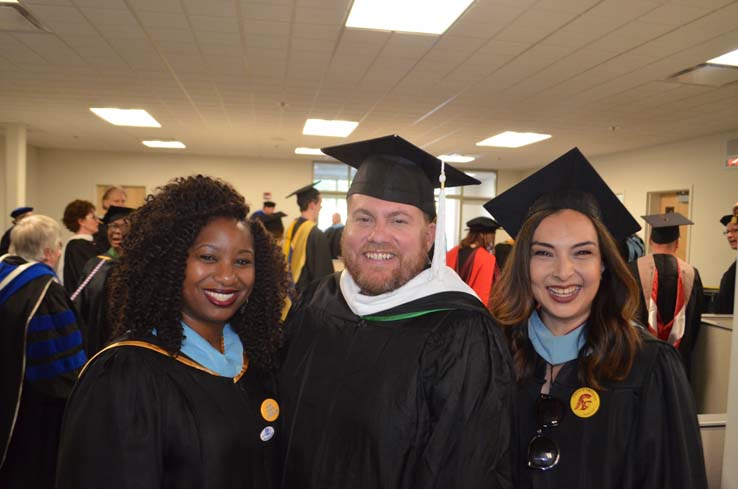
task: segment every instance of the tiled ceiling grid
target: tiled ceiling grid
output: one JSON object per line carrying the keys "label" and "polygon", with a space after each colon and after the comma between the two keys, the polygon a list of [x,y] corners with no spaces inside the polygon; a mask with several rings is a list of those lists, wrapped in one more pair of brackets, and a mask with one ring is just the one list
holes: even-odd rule
{"label": "tiled ceiling grid", "polygon": [[[520,168],[541,164],[577,144],[588,154],[605,154],[738,128],[738,83],[715,87],[678,83],[668,79],[673,74],[738,47],[738,0],[477,0],[444,35],[436,36],[349,29],[343,27],[352,3],[348,0],[21,0],[53,33],[0,33],[0,123],[22,122],[30,126],[29,142],[44,147],[148,151],[139,142],[145,138],[176,138],[188,144],[188,153],[276,158],[301,158],[291,153],[296,146],[321,147],[346,140],[301,135],[306,117],[361,121],[350,141],[397,132],[436,154],[455,152],[480,155],[475,167]],[[109,125],[88,112],[94,106],[145,108],[164,125],[161,129],[120,128]],[[518,150],[475,147],[475,142],[507,129],[553,133],[551,140]]]}

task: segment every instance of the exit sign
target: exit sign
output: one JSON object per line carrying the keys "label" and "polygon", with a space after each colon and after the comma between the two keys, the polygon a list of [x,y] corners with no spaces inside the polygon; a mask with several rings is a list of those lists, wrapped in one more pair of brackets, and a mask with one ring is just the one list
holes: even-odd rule
{"label": "exit sign", "polygon": [[726,161],[726,167],[738,167],[738,156],[734,157],[728,157],[728,159]]}

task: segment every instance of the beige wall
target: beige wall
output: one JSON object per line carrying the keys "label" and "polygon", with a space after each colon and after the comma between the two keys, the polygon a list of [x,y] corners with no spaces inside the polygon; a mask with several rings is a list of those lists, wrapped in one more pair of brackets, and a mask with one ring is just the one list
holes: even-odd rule
{"label": "beige wall", "polygon": [[35,195],[38,211],[61,220],[65,205],[76,197],[94,202],[96,184],[144,185],[149,193],[174,177],[200,173],[221,178],[229,182],[244,195],[254,210],[261,208],[263,191],[271,191],[278,208],[293,218],[299,214],[294,198],[288,199],[283,198],[290,192],[309,183],[312,173],[310,161],[267,161],[245,158],[129,153],[38,149],[37,175],[33,179],[35,189],[29,189],[29,195]]}

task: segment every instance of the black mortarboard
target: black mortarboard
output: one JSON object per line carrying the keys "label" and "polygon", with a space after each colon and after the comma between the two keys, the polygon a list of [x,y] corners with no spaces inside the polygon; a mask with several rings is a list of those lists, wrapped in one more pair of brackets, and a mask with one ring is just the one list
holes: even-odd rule
{"label": "black mortarboard", "polygon": [[117,206],[109,206],[105,215],[102,220],[104,224],[108,225],[113,222],[117,220],[127,216],[135,210],[133,208]]}
{"label": "black mortarboard", "polygon": [[283,216],[284,217],[288,215],[283,212],[279,211],[272,214],[259,214],[254,217],[259,220],[263,223],[265,228],[271,233],[277,237],[281,237],[284,232],[284,228],[282,220]]}
{"label": "black mortarboard", "polygon": [[[362,194],[388,201],[411,205],[419,208],[431,217],[435,217],[436,213],[434,197],[434,188],[440,187],[439,179],[442,161],[397,135],[392,135],[374,139],[355,142],[321,149],[322,152],[358,169],[347,195]],[[482,183],[446,163],[445,168],[446,179],[445,186],[452,187]]]}
{"label": "black mortarboard", "polygon": [[272,201],[264,201],[263,203],[263,207],[272,208],[276,207],[276,203],[275,203]]}
{"label": "black mortarboard", "polygon": [[297,199],[298,206],[301,208],[305,206],[310,202],[316,200],[320,192],[314,186],[321,182],[318,180],[310,184],[300,188],[287,195],[286,198],[296,195]]}
{"label": "black mortarboard", "polygon": [[730,223],[738,223],[738,216],[734,215],[735,214],[731,214],[729,215],[725,215],[721,217],[720,222],[723,226],[727,226]]}
{"label": "black mortarboard", "polygon": [[616,240],[620,240],[638,231],[641,227],[578,149],[574,148],[568,152],[485,204],[484,207],[505,230],[509,234],[515,238],[526,219],[535,212],[545,209],[573,209],[598,219],[604,224]]}
{"label": "black mortarboard", "polygon": [[660,244],[665,244],[675,242],[679,237],[679,226],[686,225],[691,225],[694,223],[679,213],[672,212],[670,213],[641,216],[651,227],[650,239],[655,243]]}
{"label": "black mortarboard", "polygon": [[35,208],[26,206],[24,207],[20,207],[16,208],[11,212],[10,216],[14,219],[21,215],[34,210],[34,209]]}
{"label": "black mortarboard", "polygon": [[470,231],[474,232],[489,233],[495,232],[500,226],[497,222],[492,219],[485,217],[476,217],[466,222],[466,225]]}

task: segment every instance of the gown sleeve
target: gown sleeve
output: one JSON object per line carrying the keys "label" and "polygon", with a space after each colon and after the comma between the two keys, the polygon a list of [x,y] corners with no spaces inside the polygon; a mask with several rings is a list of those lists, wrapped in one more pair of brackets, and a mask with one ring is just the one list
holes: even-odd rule
{"label": "gown sleeve", "polygon": [[91,364],[76,386],[68,402],[62,429],[57,476],[57,489],[89,489],[160,488],[162,484],[162,459],[165,447],[161,427],[165,421],[161,411],[161,386],[143,354],[131,348],[122,347],[105,352]]}
{"label": "gown sleeve", "polygon": [[674,348],[660,341],[657,347],[656,358],[651,373],[647,376],[639,403],[642,411],[638,427],[635,456],[641,461],[639,465],[641,473],[635,474],[639,480],[624,484],[623,487],[638,487],[644,489],[707,489],[707,485],[700,431],[691,390],[678,354]]}
{"label": "gown sleeve", "polygon": [[429,411],[429,421],[424,452],[421,456],[413,487],[420,489],[440,488],[449,489],[491,489],[512,487],[510,462],[512,377],[511,361],[501,333],[487,316],[477,313],[454,313],[447,320],[453,323],[429,339],[422,360],[422,385]]}
{"label": "gown sleeve", "polygon": [[310,232],[307,245],[307,258],[305,266],[307,267],[311,280],[316,280],[333,273],[333,264],[331,256],[330,244],[324,233],[315,226]]}

